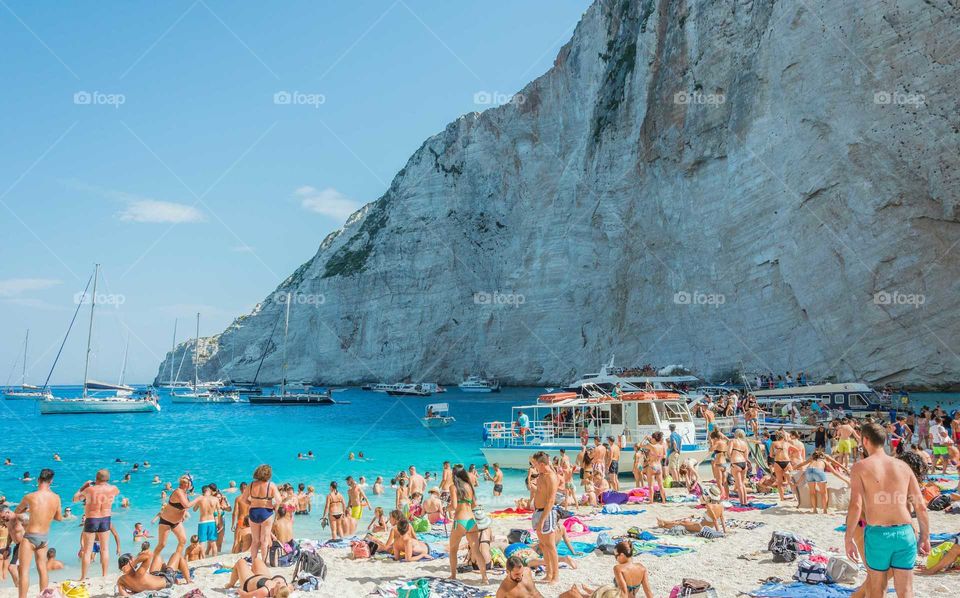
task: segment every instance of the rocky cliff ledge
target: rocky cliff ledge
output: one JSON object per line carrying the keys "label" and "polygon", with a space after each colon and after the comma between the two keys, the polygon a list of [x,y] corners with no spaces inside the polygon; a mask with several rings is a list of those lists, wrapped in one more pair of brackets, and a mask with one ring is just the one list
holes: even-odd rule
{"label": "rocky cliff ledge", "polygon": [[960,224],[958,167],[960,156],[960,19],[956,0],[882,0],[870,2],[743,0],[608,0],[592,4],[549,71],[522,89],[513,102],[463,116],[423,143],[380,198],[356,213],[250,314],[240,317],[216,339],[202,367],[202,378],[252,379],[265,352],[261,381],[279,379],[284,295],[292,292],[289,378],[330,383],[399,379],[457,381],[466,372],[482,369],[509,384],[556,384],[593,369],[614,353],[619,363],[684,363],[707,377],[742,370],[806,370],[821,376],[935,386],[960,382]]}

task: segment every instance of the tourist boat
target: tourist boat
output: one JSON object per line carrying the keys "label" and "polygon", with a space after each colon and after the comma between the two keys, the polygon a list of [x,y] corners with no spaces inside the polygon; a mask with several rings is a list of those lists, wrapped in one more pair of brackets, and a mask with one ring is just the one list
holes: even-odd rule
{"label": "tourist boat", "polygon": [[[577,392],[557,392],[541,395],[535,404],[513,407],[510,421],[491,421],[484,423],[482,451],[488,463],[498,463],[502,468],[527,469],[529,457],[536,451],[544,451],[551,456],[558,456],[560,449],[565,449],[572,459],[581,449],[583,436],[622,439],[621,472],[630,472],[629,464],[633,461],[633,445],[658,430],[668,437],[670,424],[674,424],[682,439],[682,456],[700,461],[706,457],[708,450],[697,438],[697,431],[685,399],[679,395],[668,397],[655,393],[633,392],[614,397],[598,386],[583,385],[582,394]],[[521,412],[529,418],[530,429],[518,429]]]}
{"label": "tourist boat", "polygon": [[597,387],[608,392],[612,391],[618,384],[622,387],[640,388],[648,392],[664,392],[666,397],[671,397],[679,388],[703,382],[698,377],[690,375],[666,375],[662,376],[632,375],[624,368],[615,366],[613,356],[609,363],[602,365],[598,372],[586,374],[579,379],[564,387],[565,391],[583,394],[580,390],[587,386],[591,388]]}
{"label": "tourist boat", "polygon": [[418,384],[401,383],[395,385],[386,391],[387,394],[391,396],[407,396],[424,397],[431,396],[433,393],[424,386],[426,385]]}
{"label": "tourist boat", "polygon": [[29,328],[25,335],[21,382],[20,387],[9,387],[3,393],[6,400],[41,400],[47,398],[52,397],[52,393],[48,388],[44,387],[43,388],[32,385],[26,383],[27,373],[26,368],[28,352],[29,334]]}
{"label": "tourist boat", "polygon": [[370,390],[368,391],[387,393],[392,390],[399,386],[399,384],[378,383],[370,385],[363,388],[363,390]]}
{"label": "tourist boat", "polygon": [[793,399],[808,402],[817,402],[823,408],[842,411],[854,415],[867,412],[886,411],[896,406],[891,398],[885,397],[880,393],[864,383],[828,383],[821,384],[768,389],[750,391],[760,403]]}
{"label": "tourist boat", "polygon": [[[126,352],[119,385],[111,385],[89,380],[88,375],[96,302],[96,292],[100,265],[96,264],[93,276],[93,291],[90,302],[91,306],[84,371],[82,395],[78,398],[71,398],[51,396],[39,402],[40,414],[105,414],[151,412],[158,412],[160,408],[155,395],[149,389],[142,396],[132,397],[133,388],[122,384],[126,363]],[[81,300],[77,306],[77,313],[83,304]],[[62,343],[66,344],[67,336]],[[55,361],[53,367],[57,366]]]}
{"label": "tourist boat", "polygon": [[494,380],[489,380],[475,375],[471,375],[457,386],[463,392],[487,393],[500,391],[500,385],[498,381]]}
{"label": "tourist boat", "polygon": [[291,390],[286,384],[287,362],[287,344],[291,298],[291,294],[287,292],[283,349],[282,355],[281,382],[279,394],[262,394],[249,396],[248,400],[251,405],[281,405],[292,406],[315,405],[331,405],[336,404],[332,397],[332,393],[328,390],[320,392],[315,391],[307,385],[301,385],[300,389]]}
{"label": "tourist boat", "polygon": [[421,420],[422,426],[430,428],[448,426],[455,422],[455,418],[449,415],[449,407],[447,403],[427,404],[425,415]]}

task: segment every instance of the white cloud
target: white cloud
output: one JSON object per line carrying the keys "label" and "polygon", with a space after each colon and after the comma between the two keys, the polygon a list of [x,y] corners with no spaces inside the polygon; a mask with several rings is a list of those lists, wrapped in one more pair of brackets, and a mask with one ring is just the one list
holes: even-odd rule
{"label": "white cloud", "polygon": [[13,297],[32,291],[44,290],[61,284],[61,280],[38,278],[16,278],[10,279],[0,280],[0,297]]}
{"label": "white cloud", "polygon": [[126,206],[115,214],[121,221],[139,223],[191,223],[204,222],[206,218],[203,212],[190,205],[156,199],[118,190],[104,188],[88,184],[82,181],[72,179],[64,182],[68,187],[81,191],[94,194],[113,201],[122,202]]}
{"label": "white cloud", "polygon": [[294,195],[300,198],[301,206],[306,210],[340,220],[344,220],[360,208],[361,204],[331,187],[320,190],[310,186],[301,186],[294,191]]}
{"label": "white cloud", "polygon": [[119,219],[126,222],[147,223],[195,223],[204,221],[206,216],[200,211],[192,206],[171,202],[149,199],[135,199],[129,201],[126,207],[118,213]]}

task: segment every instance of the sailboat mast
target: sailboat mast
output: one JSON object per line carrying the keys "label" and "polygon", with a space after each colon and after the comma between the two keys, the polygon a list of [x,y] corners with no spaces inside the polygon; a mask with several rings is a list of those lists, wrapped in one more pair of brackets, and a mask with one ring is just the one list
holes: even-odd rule
{"label": "sailboat mast", "polygon": [[91,297],[91,306],[86,353],[83,380],[83,398],[87,398],[87,384],[90,354],[91,350],[91,344],[96,298],[97,282],[100,264],[96,264],[95,268],[93,286],[93,291]]}
{"label": "sailboat mast", "polygon": [[24,354],[22,371],[22,375],[21,386],[26,383],[26,367],[28,351],[29,333],[29,329],[27,329],[25,338],[24,347]]}
{"label": "sailboat mast", "polygon": [[173,380],[173,362],[176,345],[177,323],[177,319],[175,319],[175,323],[174,327],[172,345],[170,357],[170,363],[168,377],[168,383],[172,384]]}
{"label": "sailboat mast", "polygon": [[284,340],[282,360],[281,396],[285,396],[285,389],[287,365],[287,339],[289,324],[290,307],[291,299],[291,294],[288,292],[286,296],[286,313],[285,317]]}
{"label": "sailboat mast", "polygon": [[196,395],[198,384],[198,374],[199,344],[199,336],[200,318],[200,314],[198,311],[196,321],[196,338],[194,355],[195,371],[193,389]]}
{"label": "sailboat mast", "polygon": [[125,351],[121,370],[119,379],[118,386],[123,386],[124,382],[125,375],[125,371],[127,364],[128,355],[129,347],[129,333],[128,335],[125,347]]}

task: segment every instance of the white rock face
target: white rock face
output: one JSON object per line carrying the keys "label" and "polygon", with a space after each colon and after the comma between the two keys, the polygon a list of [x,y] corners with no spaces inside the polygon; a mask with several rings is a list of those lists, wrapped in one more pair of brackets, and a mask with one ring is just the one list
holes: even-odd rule
{"label": "white rock face", "polygon": [[[351,217],[275,293],[293,292],[287,378],[337,384],[369,380],[459,381],[467,372],[483,370],[509,384],[558,384],[595,369],[613,353],[621,365],[682,363],[708,377],[735,371],[806,371],[818,376],[935,386],[960,381],[958,297],[960,117],[960,22],[955,4],[945,0],[775,2],[771,0],[609,0],[592,4],[550,71],[524,88],[514,102],[480,113],[466,114],[423,143],[383,196]],[[251,315],[241,317],[214,342],[200,377],[251,380],[266,350],[260,380],[279,380],[283,306],[272,293]]]}

